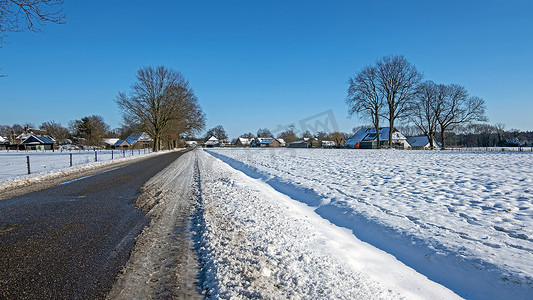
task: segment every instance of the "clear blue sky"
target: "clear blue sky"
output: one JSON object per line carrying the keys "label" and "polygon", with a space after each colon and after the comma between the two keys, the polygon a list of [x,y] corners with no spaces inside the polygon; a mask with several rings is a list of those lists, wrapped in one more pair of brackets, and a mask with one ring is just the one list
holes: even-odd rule
{"label": "clear blue sky", "polygon": [[45,121],[54,120],[68,126],[68,121],[95,114],[101,115],[113,129],[122,123],[121,113],[114,101],[118,91],[129,91],[139,67],[163,65],[181,72],[189,80],[207,116],[207,129],[222,124],[232,137],[266,127],[272,129],[293,123],[299,128],[299,121],[325,111],[331,111],[341,131],[350,132],[353,127],[371,122],[356,118],[348,119],[345,101],[348,78],[385,55],[402,54],[430,79],[438,83],[457,83],[466,87],[470,93],[486,99],[489,124],[504,123],[507,129],[533,130],[533,1],[468,1],[458,0],[436,1],[229,1],[65,1],[66,24],[61,25],[49,24],[39,33],[10,33],[0,51],[0,66],[8,77],[0,79],[0,124],[32,122],[38,125]]}

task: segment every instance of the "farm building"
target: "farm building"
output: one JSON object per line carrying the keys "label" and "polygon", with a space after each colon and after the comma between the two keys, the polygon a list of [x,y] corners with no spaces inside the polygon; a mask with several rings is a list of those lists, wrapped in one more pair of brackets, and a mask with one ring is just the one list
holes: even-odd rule
{"label": "farm building", "polygon": [[[370,149],[374,149],[378,148],[377,139],[377,134],[375,128],[360,128],[352,137],[345,142],[345,147],[350,148]],[[406,149],[410,146],[407,142],[407,138],[402,134],[394,127],[392,135],[392,143],[394,148],[402,149]],[[381,147],[388,147],[389,141],[389,127],[383,127],[379,129],[379,135]]]}
{"label": "farm building", "polygon": [[289,143],[288,147],[291,148],[309,148],[310,146],[310,145],[309,141],[301,140],[302,141],[297,141]]}
{"label": "farm building", "polygon": [[280,147],[280,143],[277,139],[271,138],[266,138],[268,139],[263,139],[259,144],[260,147]]}

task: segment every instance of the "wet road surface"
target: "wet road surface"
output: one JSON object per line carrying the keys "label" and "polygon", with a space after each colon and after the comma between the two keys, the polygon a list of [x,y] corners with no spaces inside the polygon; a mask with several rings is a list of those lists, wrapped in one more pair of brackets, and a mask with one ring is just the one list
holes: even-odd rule
{"label": "wet road surface", "polygon": [[0,201],[0,299],[44,299],[97,299],[104,298],[111,288],[115,278],[127,261],[136,237],[149,222],[149,218],[139,209],[134,209],[134,202],[140,192],[140,188],[152,177],[185,152],[172,152],[128,165],[55,186],[55,187]]}

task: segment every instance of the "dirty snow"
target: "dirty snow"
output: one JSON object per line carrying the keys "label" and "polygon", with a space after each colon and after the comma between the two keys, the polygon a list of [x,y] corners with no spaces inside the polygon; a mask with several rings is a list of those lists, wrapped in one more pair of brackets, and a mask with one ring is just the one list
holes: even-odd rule
{"label": "dirty snow", "polygon": [[136,206],[142,208],[151,218],[151,222],[137,238],[136,244],[131,256],[106,299],[202,299],[196,284],[199,269],[190,232],[190,219],[196,203],[193,186],[195,159],[195,155],[192,151],[184,154],[166,168],[151,179],[142,188],[143,192],[136,202]]}
{"label": "dirty snow", "polygon": [[[393,294],[384,293],[377,284],[349,271],[349,258],[337,266],[334,258],[321,256],[326,249],[335,249],[334,242],[324,237],[316,221],[310,223],[301,209],[294,211],[295,204],[290,204],[287,195],[309,205],[323,218],[351,230],[354,236],[395,256],[402,262],[462,296],[471,299],[492,299],[496,298],[529,299],[533,296],[533,156],[529,153],[486,153],[423,151],[312,149],[215,149],[208,152],[255,179],[235,175],[227,168],[213,162],[211,169],[212,178],[206,180],[207,197],[218,211],[227,211],[227,215],[215,216],[227,227],[220,230],[232,234],[215,249],[222,252],[221,261],[234,254],[223,246],[230,244],[258,254],[253,260],[256,266],[234,280],[239,283],[244,278],[272,278],[272,265],[290,270],[295,265],[310,269],[300,269],[291,278],[302,276],[293,287],[283,286],[289,282],[276,275],[272,281],[279,285],[280,291],[294,290],[319,296],[319,290],[306,289],[299,284],[313,281],[313,274],[336,275],[354,282],[353,286],[361,286],[361,282],[372,282],[363,293],[395,298]],[[333,281],[324,291],[329,295],[352,289],[343,282]],[[316,262],[335,267],[328,271],[311,267]],[[344,254],[360,255],[358,249]],[[247,256],[238,258],[246,266]],[[268,190],[260,184],[264,182],[273,189]],[[299,258],[307,263],[298,265]]]}

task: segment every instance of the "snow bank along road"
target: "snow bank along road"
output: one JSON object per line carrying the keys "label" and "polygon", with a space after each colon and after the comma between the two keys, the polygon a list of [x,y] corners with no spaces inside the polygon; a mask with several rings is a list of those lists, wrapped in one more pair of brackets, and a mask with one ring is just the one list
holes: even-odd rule
{"label": "snow bank along road", "polygon": [[433,151],[365,151],[325,149],[217,149],[209,152],[233,167],[291,197],[309,205],[323,218],[349,229],[359,238],[393,255],[406,264],[464,297],[471,299],[533,299],[533,163],[533,156],[529,153],[465,153]]}
{"label": "snow bank along road", "polygon": [[152,177],[184,153],[172,152],[167,154],[158,156],[96,174],[87,178],[65,182],[54,187],[0,201],[0,298],[6,299],[33,298],[91,299],[104,297],[111,287],[117,274],[127,260],[135,238],[149,220],[140,209],[133,209],[134,201],[139,195],[139,188]]}

